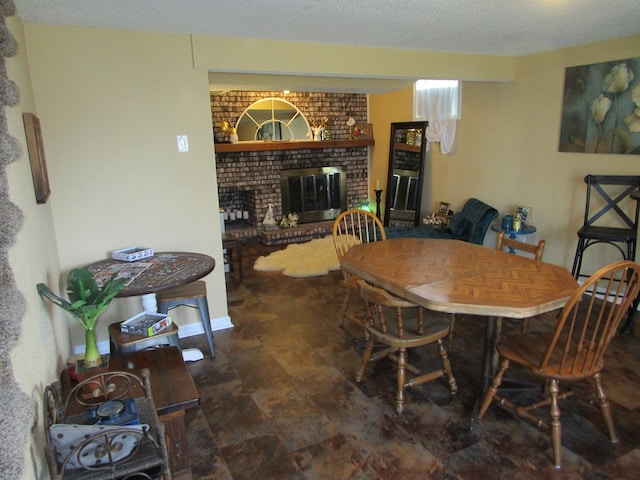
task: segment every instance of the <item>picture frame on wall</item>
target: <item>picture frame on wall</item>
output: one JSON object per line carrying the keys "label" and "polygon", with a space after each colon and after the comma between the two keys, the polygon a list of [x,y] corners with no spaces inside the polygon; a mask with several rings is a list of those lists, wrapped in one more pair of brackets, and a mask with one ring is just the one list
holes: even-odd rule
{"label": "picture frame on wall", "polygon": [[365,124],[357,124],[353,125],[352,132],[352,138],[357,140],[360,139],[373,139],[373,128],[371,123],[367,123]]}
{"label": "picture frame on wall", "polygon": [[51,192],[49,182],[41,130],[40,122],[37,116],[33,113],[23,112],[23,119],[27,146],[33,181],[36,200],[37,204],[45,204]]}

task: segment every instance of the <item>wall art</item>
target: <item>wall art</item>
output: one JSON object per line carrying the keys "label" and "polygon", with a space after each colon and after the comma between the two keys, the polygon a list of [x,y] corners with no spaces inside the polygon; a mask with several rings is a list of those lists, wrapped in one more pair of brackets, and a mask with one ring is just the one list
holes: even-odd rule
{"label": "wall art", "polygon": [[640,155],[640,58],[632,58],[566,68],[559,148],[560,152],[627,154]]}
{"label": "wall art", "polygon": [[31,113],[24,112],[23,118],[25,129],[26,140],[31,168],[34,187],[36,200],[37,204],[45,204],[50,194],[50,189],[43,143],[40,122],[37,116]]}

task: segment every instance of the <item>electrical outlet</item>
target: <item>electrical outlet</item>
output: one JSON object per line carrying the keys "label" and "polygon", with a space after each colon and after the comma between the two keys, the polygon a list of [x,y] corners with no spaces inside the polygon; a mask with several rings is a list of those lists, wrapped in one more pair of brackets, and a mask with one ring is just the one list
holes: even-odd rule
{"label": "electrical outlet", "polygon": [[188,140],[188,139],[187,135],[178,135],[177,138],[177,144],[178,152],[182,153],[187,152],[189,151]]}

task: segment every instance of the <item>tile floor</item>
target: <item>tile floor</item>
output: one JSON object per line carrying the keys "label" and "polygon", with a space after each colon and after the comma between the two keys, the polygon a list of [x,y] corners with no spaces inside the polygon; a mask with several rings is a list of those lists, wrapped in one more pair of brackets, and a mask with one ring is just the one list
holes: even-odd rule
{"label": "tile floor", "polygon": [[[243,284],[227,274],[230,315],[235,328],[215,333],[216,358],[188,364],[201,395],[199,408],[189,411],[186,419],[193,479],[413,479],[640,479],[640,373],[636,367],[640,357],[640,333],[615,337],[609,352],[604,382],[612,402],[620,443],[609,443],[598,408],[576,397],[561,404],[563,427],[563,470],[555,471],[550,462],[551,448],[548,434],[492,405],[484,419],[470,429],[470,417],[478,390],[483,331],[482,317],[460,316],[456,324],[456,334],[450,356],[459,389],[457,396],[450,395],[443,379],[409,390],[403,415],[397,416],[394,409],[395,373],[393,366],[383,361],[358,384],[353,378],[359,363],[361,348],[355,341],[361,333],[353,323],[339,328],[337,315],[343,296],[340,272],[308,279],[291,279],[275,273],[253,272],[254,259],[278,248],[252,244],[244,246],[245,278]],[[436,349],[425,347],[410,357],[416,364],[438,364]],[[203,336],[181,340],[183,347],[207,348]],[[508,321],[503,329],[515,328]]]}

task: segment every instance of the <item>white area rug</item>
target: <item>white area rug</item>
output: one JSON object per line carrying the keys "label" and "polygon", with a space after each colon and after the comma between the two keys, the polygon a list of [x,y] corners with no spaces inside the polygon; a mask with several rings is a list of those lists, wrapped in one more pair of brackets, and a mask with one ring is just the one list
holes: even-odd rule
{"label": "white area rug", "polygon": [[253,266],[256,271],[281,271],[284,276],[299,278],[327,275],[331,271],[340,270],[340,265],[333,242],[333,237],[330,235],[320,239],[314,239],[306,243],[290,244],[286,248],[258,258]]}

